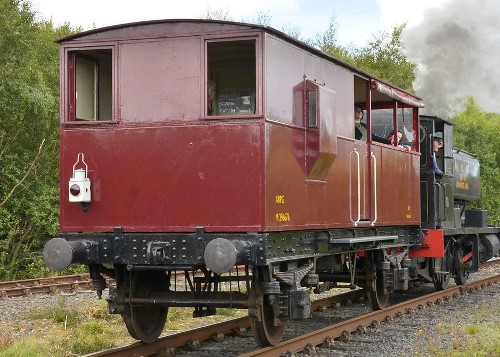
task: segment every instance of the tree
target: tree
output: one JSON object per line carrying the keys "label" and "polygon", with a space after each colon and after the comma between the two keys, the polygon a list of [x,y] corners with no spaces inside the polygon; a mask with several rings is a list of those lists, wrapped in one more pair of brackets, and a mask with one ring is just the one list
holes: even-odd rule
{"label": "tree", "polygon": [[250,20],[242,19],[242,22],[247,22],[263,26],[269,26],[271,22],[271,17],[268,12],[261,11],[257,11],[255,16]]}
{"label": "tree", "polygon": [[466,99],[465,110],[451,119],[454,124],[454,146],[459,149],[475,154],[480,162],[480,171],[481,185],[480,189],[481,197],[479,201],[471,205],[471,207],[478,207],[488,210],[489,219],[490,223],[500,219],[500,137],[498,134],[500,131],[500,114],[488,113],[484,112],[477,104],[472,97]]}
{"label": "tree", "polygon": [[410,92],[414,92],[413,85],[415,78],[414,72],[416,64],[408,61],[404,53],[404,45],[400,37],[406,26],[405,24],[397,26],[390,32],[384,32],[374,35],[374,38],[365,47],[343,46],[337,43],[337,25],[335,16],[332,16],[327,30],[323,33],[317,34],[314,43],[325,53],[344,61],[362,70]]}
{"label": "tree", "polygon": [[229,21],[233,21],[232,17],[230,16],[228,11],[223,9],[213,9],[208,5],[204,13],[201,13],[199,17],[201,19],[214,20]]}
{"label": "tree", "polygon": [[318,47],[321,51],[331,56],[353,65],[354,65],[354,59],[352,53],[355,51],[349,47],[343,46],[338,43],[338,26],[335,14],[333,14],[330,19],[327,29],[322,34],[321,32],[316,34],[315,40],[312,41],[314,46]]}
{"label": "tree", "polygon": [[407,24],[395,26],[391,33],[385,32],[374,35],[374,39],[369,42],[367,46],[353,52],[354,64],[359,68],[406,90],[413,92],[413,83],[415,79],[414,71],[417,65],[408,61],[404,53],[404,45],[401,39],[401,35]]}
{"label": "tree", "polygon": [[55,235],[58,230],[58,162],[59,63],[58,46],[52,41],[71,32],[70,26],[65,25],[55,29],[51,22],[39,22],[27,2],[16,0],[0,0],[0,79],[0,160],[0,279],[7,278],[21,277],[27,266],[33,263],[33,252],[43,246],[44,238]]}

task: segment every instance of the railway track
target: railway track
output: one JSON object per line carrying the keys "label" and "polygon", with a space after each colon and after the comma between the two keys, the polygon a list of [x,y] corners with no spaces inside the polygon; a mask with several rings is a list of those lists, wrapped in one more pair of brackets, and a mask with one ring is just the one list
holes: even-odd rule
{"label": "railway track", "polygon": [[56,277],[35,279],[17,280],[16,281],[0,282],[0,298],[14,297],[19,296],[28,296],[33,294],[52,293],[85,290],[90,290],[92,282],[88,274],[75,274]]}
{"label": "railway track", "polygon": [[[166,351],[172,355],[180,349],[197,349],[205,340],[221,340],[227,335],[247,336],[247,340],[251,340],[250,319],[245,317],[226,321],[212,325],[163,337],[153,344],[146,345],[139,342],[131,345],[91,354],[86,356],[145,356],[154,354],[160,351]],[[419,299],[412,299],[409,303],[413,302],[415,306],[394,305],[382,311],[388,315],[378,318],[372,313],[332,326],[332,330],[320,329],[319,336],[314,337],[308,334],[292,338],[275,347],[251,352],[244,356],[255,356],[262,355],[266,356],[295,353],[301,349],[307,351],[314,349],[316,345],[326,345],[339,338],[344,338],[354,331],[364,328],[386,318],[426,306],[427,302],[415,302]],[[0,283],[0,296],[19,296],[28,294],[43,293],[69,290],[89,290],[91,283],[88,273],[47,279],[34,279]],[[314,311],[340,307],[342,305],[349,305],[353,302],[364,300],[365,292],[360,289],[346,293],[314,301],[313,306]],[[430,299],[438,302],[450,298],[448,296],[456,296],[489,284],[488,282],[479,281],[462,286],[429,295]],[[500,258],[486,263],[482,267],[498,265]],[[341,308],[332,313],[336,315],[341,314],[346,308]],[[300,347],[301,341],[307,341],[306,345]],[[241,352],[251,350],[242,347]],[[493,280],[497,282],[500,278],[496,276]],[[439,294],[448,294],[440,297]]]}
{"label": "railway track", "polygon": [[442,303],[442,301],[457,298],[462,294],[473,292],[491,285],[500,283],[500,274],[469,283],[463,286],[458,286],[443,290],[401,303],[348,320],[289,340],[284,341],[278,345],[258,350],[243,355],[240,357],[250,357],[254,356],[267,357],[277,356],[300,352],[305,352],[307,355],[319,345],[333,345],[334,340],[341,337],[348,338],[351,333],[376,325],[385,320],[390,319],[400,314],[410,313],[418,309],[422,309],[429,305]]}
{"label": "railway track", "polygon": [[[441,303],[495,284],[500,283],[500,274],[445,290],[429,294],[390,306],[384,310],[376,311],[352,318],[333,325],[286,340],[276,346],[259,349],[240,355],[244,357],[259,356],[293,356],[294,353],[303,352],[307,355],[313,354],[316,346],[329,346],[334,344],[336,339],[350,339],[352,333],[363,330],[369,327],[379,326],[381,322],[389,320],[397,316],[425,308],[430,305]],[[163,337],[153,344],[144,344],[140,342],[130,345],[86,355],[86,357],[92,357],[111,356],[115,357],[134,356],[146,356],[161,353],[168,355],[177,355],[174,351],[180,348],[191,350],[196,350],[202,342],[210,339],[221,340],[228,334],[251,337],[249,317],[245,317],[226,321],[212,325]],[[333,307],[337,309],[340,305],[349,304],[353,301],[362,300],[365,295],[364,290],[360,289],[345,294],[341,294],[315,301],[312,307],[315,311]]]}
{"label": "railway track", "polygon": [[[246,334],[246,332],[251,326],[249,317],[244,317],[227,320],[223,322],[203,327],[162,337],[152,344],[146,344],[139,342],[129,345],[87,355],[85,357],[98,357],[102,356],[113,357],[138,356],[146,356],[163,351],[188,346],[195,348],[202,341],[210,339],[221,339],[223,335],[231,334],[240,335]],[[337,307],[344,303],[364,299],[366,295],[365,289],[359,289],[317,300],[312,303],[312,310],[316,311],[322,309],[332,307]]]}
{"label": "railway track", "polygon": [[[35,279],[16,280],[12,281],[0,282],[0,299],[9,297],[28,296],[35,294],[49,293],[66,292],[76,292],[86,290],[90,290],[92,287],[92,280],[87,272],[86,274],[77,274]],[[175,273],[175,276],[179,277],[181,281],[184,274],[183,270]],[[107,286],[114,284],[114,279],[106,278]],[[230,272],[235,272],[242,267],[237,266]]]}
{"label": "railway track", "polygon": [[[83,274],[77,274],[46,278],[18,280],[4,282],[0,282],[0,299],[9,297],[24,296],[28,296],[33,294],[52,293],[56,293],[61,291],[68,292],[72,292],[82,290],[87,290],[91,289],[92,281],[88,273]],[[500,258],[495,258],[493,259],[481,264],[482,268],[500,263]],[[108,286],[113,283],[113,279],[107,279]],[[179,272],[179,276],[183,274],[183,272]]]}

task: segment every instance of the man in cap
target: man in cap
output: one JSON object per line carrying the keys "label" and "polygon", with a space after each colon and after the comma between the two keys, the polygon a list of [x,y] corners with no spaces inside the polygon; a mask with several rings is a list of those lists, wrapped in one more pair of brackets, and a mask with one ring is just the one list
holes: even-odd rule
{"label": "man in cap", "polygon": [[443,141],[441,137],[435,135],[433,141],[433,151],[434,149],[433,158],[433,170],[435,173],[436,177],[442,178],[444,176],[444,172],[440,169],[437,163],[436,156],[436,154],[443,145]]}

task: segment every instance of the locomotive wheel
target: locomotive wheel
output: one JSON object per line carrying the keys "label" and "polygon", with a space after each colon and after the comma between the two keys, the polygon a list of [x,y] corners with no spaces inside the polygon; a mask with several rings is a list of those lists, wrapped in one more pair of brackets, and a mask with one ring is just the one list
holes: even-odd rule
{"label": "locomotive wheel", "polygon": [[376,252],[368,252],[366,259],[366,271],[367,277],[366,281],[367,285],[367,294],[368,300],[370,305],[373,310],[379,310],[384,309],[387,305],[389,296],[389,292],[386,286],[386,281],[383,270],[377,270],[376,266],[380,255]]}
{"label": "locomotive wheel", "polygon": [[262,347],[276,345],[281,342],[284,334],[284,325],[274,326],[274,319],[273,306],[269,301],[269,297],[262,294],[258,285],[258,283],[254,283],[250,292],[250,300],[251,304],[255,304],[254,309],[255,307],[256,316],[250,316],[251,324],[254,337],[258,345]]}
{"label": "locomotive wheel", "polygon": [[[163,330],[166,320],[168,312],[168,307],[152,305],[135,305],[129,304],[127,313],[122,315],[126,326],[131,336],[146,343],[152,343],[157,339]],[[136,297],[145,298],[150,297],[152,293],[159,291],[166,291],[168,288],[168,278],[164,272],[143,272],[133,271],[128,278],[130,278],[129,282],[124,282],[129,284],[129,293],[131,297]]]}
{"label": "locomotive wheel", "polygon": [[453,258],[454,266],[456,274],[454,277],[454,280],[457,285],[462,285],[466,284],[468,277],[468,270],[466,266],[467,265],[462,262],[463,256],[463,248],[461,247],[457,247],[454,254]]}
{"label": "locomotive wheel", "polygon": [[[439,258],[432,258],[433,276],[433,280],[434,286],[436,290],[444,290],[448,288],[450,277],[449,266],[448,262],[450,258],[446,250],[444,258],[437,257]],[[448,274],[438,274],[435,272],[448,272]]]}

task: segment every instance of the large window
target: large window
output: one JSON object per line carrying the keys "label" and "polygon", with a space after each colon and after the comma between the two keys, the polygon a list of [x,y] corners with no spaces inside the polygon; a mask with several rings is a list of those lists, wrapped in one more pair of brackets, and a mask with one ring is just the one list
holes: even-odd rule
{"label": "large window", "polygon": [[69,89],[69,120],[84,121],[108,121],[113,119],[112,114],[112,88],[113,84],[112,67],[112,49],[94,49],[92,50],[81,50],[69,52],[69,78],[70,82]]}
{"label": "large window", "polygon": [[[419,151],[418,132],[418,107],[423,107],[423,103],[417,98],[413,97],[409,94],[374,79],[368,80],[354,75],[354,114],[355,118],[354,135],[357,140],[365,141],[369,140],[393,146],[408,151]],[[371,138],[367,138],[368,127],[369,121],[371,124]],[[355,121],[361,119],[357,116],[360,109],[363,114],[360,122]],[[368,118],[368,113],[367,108],[370,108],[370,118]]]}
{"label": "large window", "polygon": [[207,43],[207,115],[212,116],[243,115],[250,115],[256,113],[256,40],[239,40],[237,41],[220,41]]}

